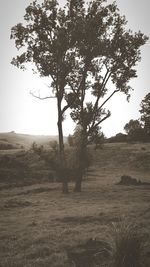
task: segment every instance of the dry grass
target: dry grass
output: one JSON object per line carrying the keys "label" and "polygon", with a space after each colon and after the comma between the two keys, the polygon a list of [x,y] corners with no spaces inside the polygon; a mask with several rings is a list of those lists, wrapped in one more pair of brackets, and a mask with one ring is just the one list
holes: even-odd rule
{"label": "dry grass", "polygon": [[[150,187],[145,185],[137,187],[131,186],[119,186],[115,185],[123,174],[130,175],[143,181],[150,182],[150,175],[149,160],[145,163],[144,167],[140,165],[136,166],[139,157],[149,157],[150,153],[150,145],[143,145],[135,144],[131,145],[119,144],[107,144],[104,149],[96,152],[91,169],[84,181],[82,193],[73,193],[73,184],[70,182],[70,194],[66,196],[61,193],[61,185],[54,183],[33,184],[29,186],[13,187],[7,189],[3,188],[0,193],[0,206],[1,210],[0,221],[0,267],[45,267],[49,266],[54,267],[72,267],[73,265],[68,260],[66,251],[68,248],[95,237],[102,240],[106,239],[108,235],[108,229],[112,222],[118,222],[118,218],[125,216],[138,224],[138,229],[145,245],[142,256],[146,267],[150,266],[150,209],[149,205],[150,201]],[[141,149],[145,146],[146,150]],[[103,266],[101,262],[99,266]]]}
{"label": "dry grass", "polygon": [[117,222],[112,223],[112,224],[111,228],[107,231],[111,233],[110,234],[108,239],[108,243],[110,247],[109,252],[111,256],[111,261],[110,266],[113,267],[144,267],[142,264],[142,260],[143,254],[142,256],[143,250],[143,241],[141,236],[138,230],[138,225],[131,221],[125,217],[123,217]]}

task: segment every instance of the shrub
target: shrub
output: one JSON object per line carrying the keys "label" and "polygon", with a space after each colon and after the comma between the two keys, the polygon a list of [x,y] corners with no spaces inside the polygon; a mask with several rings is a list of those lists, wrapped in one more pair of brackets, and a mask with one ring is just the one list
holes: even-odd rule
{"label": "shrub", "polygon": [[113,223],[110,232],[109,241],[110,249],[111,263],[110,267],[141,267],[142,252],[143,246],[141,237],[138,232],[137,227],[134,223],[129,223],[129,221],[124,218],[124,220],[120,220],[119,222],[115,223]]}
{"label": "shrub", "polygon": [[18,148],[18,147],[12,144],[4,142],[0,142],[0,150],[5,150],[14,149]]}
{"label": "shrub", "polygon": [[74,136],[69,134],[68,138],[67,139],[69,146],[72,147],[74,146]]}
{"label": "shrub", "polygon": [[49,144],[53,152],[57,154],[59,150],[59,145],[57,141],[56,140],[52,140],[52,142],[51,140]]}
{"label": "shrub", "polygon": [[126,142],[127,140],[127,135],[125,134],[120,133],[116,134],[116,135],[111,137],[107,139],[107,142],[111,143],[122,142]]}
{"label": "shrub", "polygon": [[36,142],[33,142],[31,145],[31,146],[30,150],[39,155],[41,155],[44,149],[43,145],[39,145],[39,147]]}

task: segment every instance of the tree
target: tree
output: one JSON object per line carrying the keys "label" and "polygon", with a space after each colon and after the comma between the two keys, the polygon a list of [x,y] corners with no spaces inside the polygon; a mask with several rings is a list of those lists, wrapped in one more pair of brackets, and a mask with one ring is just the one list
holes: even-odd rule
{"label": "tree", "polygon": [[139,120],[135,120],[131,119],[124,127],[124,129],[128,135],[128,140],[131,141],[143,141],[144,139],[144,130],[143,130],[141,122]]}
{"label": "tree", "polygon": [[145,142],[146,141],[150,141],[150,94],[149,92],[141,102],[141,108],[140,110],[141,116],[138,120],[134,120],[132,119],[125,125],[124,130],[127,132],[129,141],[141,141]]}
{"label": "tree", "polygon": [[144,98],[141,103],[141,107],[140,111],[141,115],[141,120],[143,124],[144,130],[149,140],[150,140],[150,93],[148,93]]}
{"label": "tree", "polygon": [[130,123],[128,123],[124,126],[124,130],[125,130],[127,134],[129,134],[134,131],[134,130],[139,129],[141,128],[141,124],[139,120],[134,120],[132,119],[128,122]]}
{"label": "tree", "polygon": [[[65,159],[62,124],[65,112],[68,108],[72,108],[71,117],[76,123],[81,126],[81,139],[80,154],[81,158],[86,158],[86,151],[88,136],[106,119],[110,116],[110,112],[103,107],[116,92],[124,92],[128,97],[131,89],[128,84],[130,79],[136,77],[136,64],[140,59],[140,47],[145,44],[147,37],[140,32],[134,34],[130,31],[126,31],[126,22],[125,18],[119,15],[117,7],[115,3],[107,5],[105,0],[96,0],[86,4],[84,0],[68,0],[65,8],[59,8],[56,0],[46,0],[40,5],[36,0],[26,8],[25,21],[25,25],[19,24],[12,28],[11,38],[15,39],[16,47],[23,52],[11,61],[18,67],[23,68],[27,62],[33,63],[40,75],[50,77],[50,85],[53,95],[47,96],[43,98],[36,96],[41,99],[56,97],[57,101],[59,142],[60,164],[63,173],[65,166]],[[68,192],[67,179],[63,175],[63,191]],[[81,187],[82,175],[77,180],[76,191],[81,191]],[[110,79],[115,89],[110,92],[107,87]],[[83,173],[84,165],[81,160],[80,172]],[[87,95],[90,95],[93,101],[88,102]]]}
{"label": "tree", "polygon": [[[142,32],[134,33],[126,30],[126,18],[119,15],[117,7],[115,3],[108,5],[102,0],[96,0],[89,3],[88,8],[85,7],[85,1],[76,1],[77,5],[84,8],[79,12],[82,14],[81,23],[77,19],[78,38],[76,42],[80,56],[79,60],[81,64],[76,67],[75,77],[70,82],[71,88],[78,91],[78,98],[71,106],[72,110],[71,115],[72,119],[81,127],[81,134],[80,157],[85,159],[86,157],[88,138],[93,131],[105,120],[110,117],[110,111],[105,109],[106,103],[118,92],[123,92],[129,99],[131,88],[128,84],[131,78],[137,77],[135,67],[140,58],[140,47],[145,44],[145,43],[148,38],[141,33]],[[75,191],[81,191],[82,175],[76,180]],[[80,169],[83,174],[84,163],[81,161]],[[109,89],[109,80],[112,84],[113,92]],[[92,101],[88,103],[88,99],[87,95],[91,95]]]}
{"label": "tree", "polygon": [[[67,92],[67,84],[69,87],[69,80],[72,79],[75,67],[78,63],[76,60],[76,56],[78,52],[75,48],[76,39],[74,33],[77,31],[76,26],[76,20],[80,17],[79,12],[79,8],[75,20],[73,23],[74,17],[72,10],[76,11],[76,1],[69,0],[65,10],[65,8],[59,8],[58,4],[56,0],[45,0],[40,4],[35,0],[26,9],[26,13],[24,17],[25,22],[24,25],[20,23],[15,26],[11,29],[11,39],[15,39],[16,48],[22,52],[17,57],[12,59],[12,64],[19,68],[24,69],[27,63],[31,63],[36,71],[42,76],[50,78],[50,88],[51,92],[49,96],[43,97],[33,95],[41,100],[55,97],[57,99],[58,121],[59,145],[60,169],[65,168],[65,155],[64,150],[63,129],[62,125],[64,118],[65,111],[68,109],[74,99]],[[63,192],[67,194],[68,190],[67,178],[63,177],[62,176],[63,184]],[[68,101],[64,102],[65,97]]]}

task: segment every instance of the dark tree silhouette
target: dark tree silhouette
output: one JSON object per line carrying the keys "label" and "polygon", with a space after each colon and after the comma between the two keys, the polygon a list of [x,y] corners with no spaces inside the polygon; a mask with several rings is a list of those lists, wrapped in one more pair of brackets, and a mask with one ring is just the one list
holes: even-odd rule
{"label": "dark tree silhouette", "polygon": [[131,133],[136,130],[141,128],[141,124],[139,120],[135,120],[131,119],[124,127],[124,129],[129,136],[130,134]]}
{"label": "dark tree silhouette", "polygon": [[148,136],[150,141],[150,93],[148,93],[144,98],[141,103],[141,107],[140,111],[141,115],[141,120],[143,123],[144,129],[147,136],[147,138]]}
{"label": "dark tree silhouette", "polygon": [[131,119],[124,127],[124,129],[126,132],[128,136],[127,137],[127,141],[143,141],[145,139],[144,128],[143,130],[142,125],[140,121],[139,120],[135,120]]}
{"label": "dark tree silhouette", "polygon": [[134,120],[132,119],[125,125],[124,129],[128,135],[128,141],[139,141],[143,142],[150,141],[150,93],[148,93],[141,102],[140,107],[141,105],[141,109],[139,110],[141,114],[141,116],[138,120]]}

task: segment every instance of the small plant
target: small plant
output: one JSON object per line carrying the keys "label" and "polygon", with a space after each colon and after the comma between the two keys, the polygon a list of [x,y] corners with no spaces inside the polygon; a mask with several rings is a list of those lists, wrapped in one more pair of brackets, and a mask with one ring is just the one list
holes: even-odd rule
{"label": "small plant", "polygon": [[109,245],[110,245],[111,267],[142,267],[141,262],[143,245],[141,237],[138,232],[137,227],[138,226],[134,224],[129,222],[125,217],[124,219],[112,224],[112,226],[110,230]]}
{"label": "small plant", "polygon": [[55,154],[58,154],[59,148],[58,142],[55,140],[51,141],[49,142],[51,143],[49,143],[52,150]]}
{"label": "small plant", "polygon": [[36,142],[33,142],[31,146],[31,150],[35,153],[39,155],[41,155],[42,154],[44,150],[44,146],[42,145],[38,146]]}

